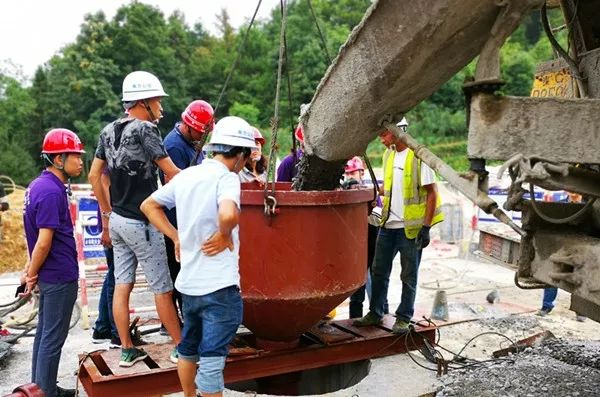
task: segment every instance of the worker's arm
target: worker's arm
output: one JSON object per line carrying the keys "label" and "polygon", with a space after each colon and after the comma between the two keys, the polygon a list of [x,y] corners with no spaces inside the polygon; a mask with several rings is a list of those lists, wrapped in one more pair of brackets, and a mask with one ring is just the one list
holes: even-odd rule
{"label": "worker's arm", "polygon": [[233,200],[224,200],[219,203],[218,218],[218,222],[219,230],[208,239],[202,246],[203,253],[208,256],[212,256],[217,254],[228,248],[233,251],[234,247],[231,234],[233,230],[239,223],[239,211],[237,203]]}
{"label": "worker's arm", "polygon": [[[105,215],[107,214],[106,212],[103,216],[101,213],[102,230],[101,243],[104,247],[108,248],[112,248],[112,242],[110,238],[109,227],[109,216]],[[104,194],[107,199],[109,208],[107,212],[112,212],[112,207],[110,197],[110,179],[109,175],[105,172],[103,172],[100,178],[100,182],[102,190]]]}
{"label": "worker's arm", "polygon": [[140,131],[139,131],[143,149],[149,158],[153,160],[163,173],[165,177],[165,182],[170,181],[180,170],[174,163],[168,154],[165,148],[159,131],[157,127],[151,123],[147,122],[142,123]]}
{"label": "worker's arm", "polygon": [[150,223],[156,227],[161,232],[173,241],[175,248],[175,255],[177,260],[180,261],[180,245],[177,231],[167,218],[164,209],[164,207],[171,209],[176,206],[175,192],[177,181],[176,180],[171,183],[165,185],[156,191],[149,197],[144,200],[140,206],[140,209],[148,219]]}
{"label": "worker's arm", "polygon": [[[101,213],[106,214],[110,212],[112,208],[110,202],[109,198],[106,194],[105,189],[102,185],[102,177],[104,169],[106,165],[106,161],[97,157],[93,160],[90,171],[88,175],[88,180],[92,186],[93,191],[96,198],[100,207]],[[104,220],[108,221],[103,216],[103,228],[104,226]]]}
{"label": "worker's arm", "polygon": [[27,269],[27,274],[25,280],[27,285],[25,293],[27,293],[32,291],[37,283],[39,270],[45,261],[51,249],[54,230],[49,228],[41,228],[39,231],[38,238],[32,251],[30,260]]}
{"label": "worker's arm", "polygon": [[175,175],[181,171],[174,163],[169,156],[154,160],[155,162],[160,169],[165,175],[165,182],[169,182]]}
{"label": "worker's arm", "polygon": [[212,235],[209,239],[204,242],[201,248],[204,254],[210,256],[218,254],[228,248],[233,252],[234,246],[232,238],[232,232],[239,222],[240,202],[240,184],[238,175],[230,172],[221,177],[218,183],[217,192],[218,214],[218,231]]}
{"label": "worker's arm", "polygon": [[174,226],[171,224],[166,215],[162,205],[155,200],[151,195],[143,201],[140,207],[141,210],[148,219],[150,223],[156,227],[161,232],[173,241],[175,248],[176,259],[179,261],[180,254],[178,233]]}
{"label": "worker's arm", "polygon": [[426,201],[426,205],[424,221],[424,226],[431,226],[435,211],[436,207],[437,199],[437,188],[435,183],[430,184],[423,186],[427,192]]}

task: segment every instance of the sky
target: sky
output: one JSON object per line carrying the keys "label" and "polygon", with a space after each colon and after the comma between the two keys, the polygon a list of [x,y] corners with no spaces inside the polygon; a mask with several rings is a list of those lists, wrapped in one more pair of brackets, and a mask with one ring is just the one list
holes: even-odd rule
{"label": "sky", "polygon": [[[15,64],[22,67],[25,76],[31,77],[38,66],[47,61],[64,46],[74,41],[79,31],[85,14],[92,13],[100,10],[104,11],[108,19],[112,19],[116,11],[121,5],[128,4],[129,0],[14,0],[10,1],[2,1],[0,16],[0,68],[9,59]],[[258,1],[249,0],[139,0],[139,2],[156,6],[167,16],[177,9],[183,12],[187,24],[191,26],[200,21],[211,33],[216,33],[215,24],[215,16],[223,7],[228,11],[233,26],[238,27],[252,17]],[[279,0],[263,0],[258,14],[258,18],[267,18],[273,8],[279,4]]]}

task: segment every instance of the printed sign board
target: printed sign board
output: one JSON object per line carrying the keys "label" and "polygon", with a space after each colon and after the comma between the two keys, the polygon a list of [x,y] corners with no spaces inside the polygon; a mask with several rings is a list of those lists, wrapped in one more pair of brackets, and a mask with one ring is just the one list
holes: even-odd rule
{"label": "printed sign board", "polygon": [[100,243],[101,237],[101,231],[98,222],[99,222],[97,208],[98,210],[98,205],[96,199],[85,197],[81,197],[78,202],[78,208],[79,220],[83,226],[83,243],[84,257],[85,259],[92,258],[104,257],[104,251],[103,247]]}

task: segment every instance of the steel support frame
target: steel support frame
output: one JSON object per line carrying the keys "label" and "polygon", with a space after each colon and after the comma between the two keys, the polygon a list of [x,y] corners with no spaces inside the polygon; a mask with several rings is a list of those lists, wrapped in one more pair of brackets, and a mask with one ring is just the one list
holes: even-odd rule
{"label": "steel support frame", "polygon": [[[424,338],[434,343],[436,332],[436,327],[417,327],[418,335],[400,336],[391,333],[392,318],[387,316],[382,327],[368,327],[357,329],[351,325],[351,320],[340,320],[333,324],[342,331],[352,335],[352,339],[326,344],[314,344],[289,350],[268,352],[245,348],[255,353],[234,356],[236,348],[230,352],[224,374],[226,383],[231,383],[300,371],[396,354],[421,348]],[[103,375],[103,372],[111,372],[102,357],[102,352],[91,353],[89,358],[83,361],[79,373],[79,380],[90,397],[126,395],[130,397],[159,395],[176,392],[181,390],[176,368],[157,368],[141,373],[132,372],[124,375]],[[164,351],[169,351],[165,346]]]}

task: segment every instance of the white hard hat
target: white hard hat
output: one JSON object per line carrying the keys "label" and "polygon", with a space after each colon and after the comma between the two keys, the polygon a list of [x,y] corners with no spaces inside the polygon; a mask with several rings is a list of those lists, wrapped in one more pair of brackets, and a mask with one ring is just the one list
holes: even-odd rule
{"label": "white hard hat", "polygon": [[217,122],[214,128],[209,142],[205,147],[205,151],[220,151],[220,148],[227,147],[244,147],[253,149],[257,148],[254,136],[254,131],[250,124],[240,117],[232,116],[227,116]]}
{"label": "white hard hat", "polygon": [[398,127],[408,127],[408,123],[406,118],[404,117],[395,125]]}
{"label": "white hard hat", "polygon": [[128,74],[123,81],[122,90],[122,101],[126,102],[152,98],[157,97],[163,97],[168,96],[163,89],[162,85],[156,76],[146,71],[135,71]]}

